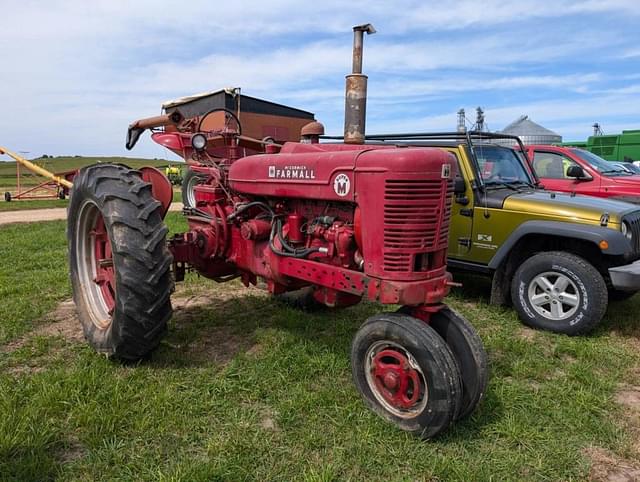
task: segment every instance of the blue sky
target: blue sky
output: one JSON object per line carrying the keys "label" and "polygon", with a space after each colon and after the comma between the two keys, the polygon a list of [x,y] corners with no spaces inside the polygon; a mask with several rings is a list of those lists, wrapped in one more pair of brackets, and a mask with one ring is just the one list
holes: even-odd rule
{"label": "blue sky", "polygon": [[640,127],[640,10],[636,0],[594,1],[397,1],[304,2],[291,0],[216,2],[194,0],[184,3],[162,1],[0,1],[4,21],[0,34],[0,145],[31,153],[27,155],[126,155],[146,157],[169,157],[169,153],[145,136],[130,154],[124,148],[125,129],[132,120],[157,114],[163,101],[182,96],[237,85],[244,93],[312,111],[326,125],[328,133],[341,134],[343,118],[344,75],[350,70],[353,25],[372,22],[379,33],[365,38],[364,71],[369,77],[367,133],[455,129],[456,111],[463,106],[472,120],[476,105],[484,108],[489,129],[501,129],[522,114],[572,140],[586,138],[597,120],[607,134]]}

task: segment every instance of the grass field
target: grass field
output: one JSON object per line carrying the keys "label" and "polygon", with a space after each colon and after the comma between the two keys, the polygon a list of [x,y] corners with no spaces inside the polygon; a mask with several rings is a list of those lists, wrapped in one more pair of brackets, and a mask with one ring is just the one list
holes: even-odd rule
{"label": "grass field", "polygon": [[61,208],[67,208],[69,200],[67,199],[63,200],[57,199],[41,199],[39,200],[24,200],[5,202],[0,201],[0,212],[38,209]]}
{"label": "grass field", "polygon": [[[126,367],[97,355],[82,341],[69,303],[58,304],[69,298],[64,221],[0,227],[0,438],[0,479],[24,481],[61,480],[311,480],[582,480],[589,477],[603,481],[610,473],[630,475],[638,468],[640,421],[631,401],[640,399],[639,296],[611,307],[605,323],[592,337],[572,338],[524,329],[512,310],[488,305],[489,285],[480,279],[464,278],[465,288],[451,296],[448,302],[470,319],[479,330],[490,357],[492,375],[486,398],[475,414],[435,440],[423,442],[394,429],[365,408],[351,382],[348,357],[351,338],[362,321],[382,308],[368,303],[341,311],[304,314],[235,283],[220,285],[190,275],[174,296],[175,314],[167,338],[150,360]],[[174,232],[184,226],[181,218],[172,212],[167,221]]]}
{"label": "grass field", "polygon": [[[133,168],[137,168],[145,166],[163,167],[177,162],[160,159],[146,159],[122,157],[73,157],[60,157],[41,159],[36,159],[31,161],[52,172],[61,172],[75,169],[98,162],[111,163],[121,163]],[[16,185],[16,161],[8,161],[6,162],[0,162],[0,190],[3,194],[6,190],[12,191]],[[43,177],[36,176],[30,173],[25,167],[20,170],[24,175],[21,182],[26,186],[30,186],[38,184],[44,181]]]}

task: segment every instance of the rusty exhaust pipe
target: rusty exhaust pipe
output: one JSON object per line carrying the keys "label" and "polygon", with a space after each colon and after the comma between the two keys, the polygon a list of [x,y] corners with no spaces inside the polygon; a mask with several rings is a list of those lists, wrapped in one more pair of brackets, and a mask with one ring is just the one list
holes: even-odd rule
{"label": "rusty exhaust pipe", "polygon": [[345,111],[344,142],[348,144],[363,144],[365,139],[366,102],[367,96],[367,76],[362,74],[363,42],[364,32],[371,34],[377,33],[372,24],[364,24],[353,27],[354,35],[352,69],[352,73],[346,76]]}

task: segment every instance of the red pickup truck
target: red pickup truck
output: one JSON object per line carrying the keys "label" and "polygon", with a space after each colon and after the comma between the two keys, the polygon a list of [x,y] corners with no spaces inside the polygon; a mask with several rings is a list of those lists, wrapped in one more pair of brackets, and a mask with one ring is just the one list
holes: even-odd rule
{"label": "red pickup truck", "polygon": [[534,169],[545,189],[555,191],[569,192],[600,197],[614,198],[625,201],[640,204],[640,175],[633,174],[616,163],[607,161],[588,151],[579,148],[544,145],[530,145],[525,147]]}

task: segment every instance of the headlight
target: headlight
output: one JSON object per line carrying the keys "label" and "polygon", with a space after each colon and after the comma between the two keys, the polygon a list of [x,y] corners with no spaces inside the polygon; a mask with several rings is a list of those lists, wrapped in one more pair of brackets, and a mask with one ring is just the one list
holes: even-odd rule
{"label": "headlight", "polygon": [[629,226],[625,220],[621,224],[621,231],[624,236],[629,240],[632,240],[633,234]]}
{"label": "headlight", "polygon": [[205,148],[207,143],[207,139],[205,135],[203,134],[194,134],[191,139],[192,147],[196,150],[200,151],[204,149]]}

